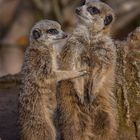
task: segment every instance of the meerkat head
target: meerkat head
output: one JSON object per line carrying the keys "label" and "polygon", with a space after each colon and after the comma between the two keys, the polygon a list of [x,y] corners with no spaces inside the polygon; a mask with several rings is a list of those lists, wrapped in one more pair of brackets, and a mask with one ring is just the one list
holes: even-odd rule
{"label": "meerkat head", "polygon": [[48,46],[53,45],[60,42],[63,39],[67,38],[67,34],[61,30],[61,25],[58,23],[54,21],[48,20],[43,20],[41,21],[40,21],[37,23],[36,24],[32,29],[30,35],[30,42],[33,43],[39,43],[39,44]]}
{"label": "meerkat head", "polygon": [[86,25],[88,27],[92,28],[93,31],[98,32],[104,29],[106,29],[110,27],[110,26],[113,22],[115,18],[113,9],[108,6],[108,5],[104,3],[99,1],[100,0],[86,0],[86,2],[80,7],[76,8],[75,12],[78,17],[79,22],[82,24]]}

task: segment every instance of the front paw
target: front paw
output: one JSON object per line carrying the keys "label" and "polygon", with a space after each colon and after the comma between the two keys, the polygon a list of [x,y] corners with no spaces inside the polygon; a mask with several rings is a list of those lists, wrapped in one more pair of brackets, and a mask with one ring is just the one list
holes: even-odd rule
{"label": "front paw", "polygon": [[76,97],[78,101],[80,104],[84,104],[84,96],[80,95],[81,94],[76,94]]}

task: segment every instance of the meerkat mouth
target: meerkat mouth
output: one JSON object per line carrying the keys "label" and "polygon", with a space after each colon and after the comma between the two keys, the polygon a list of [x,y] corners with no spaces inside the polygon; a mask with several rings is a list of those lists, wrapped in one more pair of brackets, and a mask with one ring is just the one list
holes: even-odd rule
{"label": "meerkat mouth", "polygon": [[88,18],[82,15],[77,15],[79,19],[84,20],[88,20]]}
{"label": "meerkat mouth", "polygon": [[64,38],[57,38],[52,40],[59,41],[60,39],[60,41]]}
{"label": "meerkat mouth", "polygon": [[68,37],[63,37],[59,38],[56,38],[52,40],[58,40],[56,41],[62,40]]}
{"label": "meerkat mouth", "polygon": [[53,40],[60,40],[65,39],[69,36],[65,34],[66,35],[61,36],[63,37],[54,38]]}

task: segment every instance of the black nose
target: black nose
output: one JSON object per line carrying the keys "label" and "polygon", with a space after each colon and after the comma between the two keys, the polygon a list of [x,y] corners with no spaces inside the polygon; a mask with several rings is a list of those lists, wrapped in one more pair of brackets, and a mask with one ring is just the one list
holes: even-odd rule
{"label": "black nose", "polygon": [[75,10],[76,14],[80,15],[81,10],[79,9],[81,8],[76,8]]}
{"label": "black nose", "polygon": [[68,36],[69,35],[65,34],[64,33],[63,38],[67,38]]}

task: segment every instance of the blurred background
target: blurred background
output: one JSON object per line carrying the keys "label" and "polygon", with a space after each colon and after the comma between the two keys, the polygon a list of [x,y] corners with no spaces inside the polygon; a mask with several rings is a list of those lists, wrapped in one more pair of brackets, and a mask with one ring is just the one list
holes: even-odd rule
{"label": "blurred background", "polygon": [[[73,27],[75,23],[74,8],[82,4],[85,0],[0,0],[0,76],[2,76],[8,74],[14,74],[19,72],[21,68],[24,56],[24,54],[25,50],[28,45],[29,32],[32,27],[37,21],[45,18],[58,21],[58,22],[64,26],[62,26],[65,31],[71,32]],[[130,32],[138,26],[140,26],[140,0],[105,0],[103,1],[107,3],[115,10],[116,14],[116,21],[114,25],[113,24],[112,34],[114,39],[124,39],[127,35]]]}

